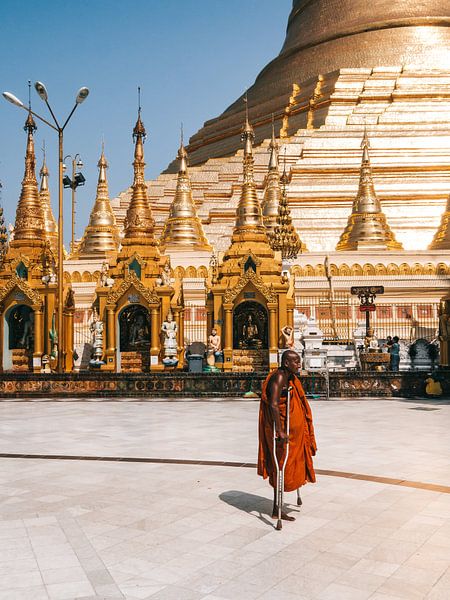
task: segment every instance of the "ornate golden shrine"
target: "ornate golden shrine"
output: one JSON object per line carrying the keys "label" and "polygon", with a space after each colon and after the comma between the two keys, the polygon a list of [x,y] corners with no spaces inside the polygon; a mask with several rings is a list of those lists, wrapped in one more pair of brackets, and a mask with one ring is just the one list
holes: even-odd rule
{"label": "ornate golden shrine", "polygon": [[256,366],[261,368],[276,367],[278,363],[278,340],[281,327],[288,325],[293,326],[294,300],[289,294],[289,286],[282,274],[281,260],[276,256],[269,243],[261,209],[257,196],[253,175],[253,162],[252,145],[254,137],[253,130],[247,119],[242,134],[244,145],[243,171],[244,177],[231,244],[217,269],[213,269],[212,279],[207,302],[208,325],[210,330],[214,325],[222,339],[224,362],[223,367],[225,371],[237,370],[244,354],[249,354],[248,359],[256,361]]}
{"label": "ornate golden shrine", "polygon": [[179,368],[183,367],[183,357],[182,294],[172,286],[169,258],[161,256],[154,235],[154,222],[148,199],[144,175],[145,166],[143,146],[146,134],[139,110],[138,118],[132,134],[135,142],[134,163],[134,178],[131,201],[126,215],[124,236],[121,249],[116,260],[111,262],[111,269],[101,279],[97,288],[95,305],[105,330],[103,338],[103,369],[112,371],[143,370],[164,370],[162,351],[161,327],[170,311],[174,316],[177,327],[177,355]]}
{"label": "ornate golden shrine", "polygon": [[45,165],[41,171],[42,179],[41,194],[39,193],[35,170],[34,133],[36,126],[30,111],[24,128],[27,133],[27,144],[25,160],[25,170],[20,197],[16,213],[14,233],[0,267],[0,370],[15,370],[40,372],[46,363],[49,368],[56,363],[58,355],[61,351],[66,372],[73,369],[73,295],[70,287],[66,287],[63,318],[64,322],[64,340],[57,339],[54,323],[57,318],[55,260],[52,250],[55,243],[55,221],[51,211],[46,178],[48,174]]}
{"label": "ornate golden shrine", "polygon": [[449,368],[450,366],[450,294],[441,299],[439,313],[439,331],[440,353],[440,365]]}

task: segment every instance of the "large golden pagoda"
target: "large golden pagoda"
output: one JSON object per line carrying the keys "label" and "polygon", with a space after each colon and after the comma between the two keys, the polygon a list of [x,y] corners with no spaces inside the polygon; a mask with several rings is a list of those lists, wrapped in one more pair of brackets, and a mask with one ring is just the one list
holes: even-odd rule
{"label": "large golden pagoda", "polygon": [[166,252],[170,252],[170,250],[204,250],[211,251],[212,249],[207,240],[204,233],[202,224],[198,216],[193,198],[187,163],[188,156],[182,140],[178,152],[179,166],[177,178],[177,182],[174,199],[169,210],[169,215],[164,225],[159,244],[161,249]]}
{"label": "large golden pagoda", "polygon": [[361,146],[363,151],[358,192],[353,204],[352,213],[349,218],[347,226],[340,239],[336,251],[350,250],[399,250],[403,247],[396,240],[387,222],[374,188],[369,152],[370,145],[366,129],[365,129]]}
{"label": "large golden pagoda", "polygon": [[119,245],[119,232],[116,223],[115,215],[112,210],[109,197],[107,175],[106,171],[108,166],[104,153],[103,146],[98,164],[99,172],[96,197],[94,205],[90,215],[89,223],[84,234],[76,253],[77,258],[98,259],[109,259],[114,257],[117,253]]}
{"label": "large golden pagoda", "polygon": [[[413,67],[419,72],[426,70],[450,70],[450,32],[447,0],[424,0],[414,3],[409,0],[398,0],[389,3],[384,0],[293,0],[293,7],[289,17],[285,41],[279,55],[266,65],[247,92],[252,105],[251,117],[254,125],[257,144],[270,136],[270,124],[272,112],[281,128],[285,115],[290,114],[286,135],[292,135],[300,127],[306,128],[310,101],[313,96],[319,74],[323,76],[323,102],[331,94],[340,69],[356,69],[398,65]],[[210,158],[233,154],[239,148],[239,129],[243,119],[242,98],[239,98],[219,116],[210,120],[190,139],[189,150],[192,164],[199,164]],[[315,116],[323,120],[324,104],[315,103]]]}

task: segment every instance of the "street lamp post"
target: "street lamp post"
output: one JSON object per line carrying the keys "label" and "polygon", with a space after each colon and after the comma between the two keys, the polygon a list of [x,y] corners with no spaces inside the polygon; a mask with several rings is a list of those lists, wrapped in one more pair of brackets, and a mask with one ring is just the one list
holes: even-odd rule
{"label": "street lamp post", "polygon": [[10,92],[3,92],[4,98],[13,104],[28,111],[34,116],[46,124],[58,133],[59,163],[59,176],[58,181],[59,185],[58,204],[58,238],[57,293],[58,321],[57,319],[58,350],[57,373],[64,373],[64,358],[62,350],[64,337],[63,336],[63,279],[64,275],[63,256],[63,134],[64,130],[76,109],[87,97],[89,93],[89,89],[85,87],[80,88],[76,97],[74,106],[62,126],[58,122],[48,101],[48,93],[44,84],[39,81],[35,83],[35,88],[40,98],[45,102],[55,124],[53,124],[34,112],[19,99]]}
{"label": "street lamp post", "polygon": [[[84,166],[78,153],[73,157],[69,154],[64,157],[64,162],[68,158],[72,158],[72,179],[68,175],[64,175],[63,180],[63,184],[64,188],[71,188],[72,192],[71,209],[72,209],[71,249],[72,254],[75,249],[75,215],[76,197],[75,193],[78,186],[83,186],[86,180],[82,173],[76,169],[80,169]],[[66,171],[66,165],[63,163],[63,171]]]}

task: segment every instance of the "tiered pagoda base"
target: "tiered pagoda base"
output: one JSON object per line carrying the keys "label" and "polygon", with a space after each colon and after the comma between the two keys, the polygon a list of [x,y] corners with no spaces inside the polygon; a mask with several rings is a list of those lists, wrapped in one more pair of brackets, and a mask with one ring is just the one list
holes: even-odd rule
{"label": "tiered pagoda base", "polygon": [[[49,375],[17,373],[0,373],[0,399],[4,401],[37,398],[35,399],[69,401],[73,399],[84,398],[88,401],[104,401],[115,399],[119,401],[136,400],[144,401],[159,398],[218,398],[243,397],[246,392],[260,393],[265,374],[261,373],[205,373],[197,374],[180,372],[139,374],[116,374],[98,372],[94,373],[75,373],[64,375],[53,374]],[[331,373],[329,377],[330,397],[351,399],[377,397],[426,398],[425,388],[428,376],[426,372],[408,371],[396,373],[355,372]],[[326,381],[319,373],[301,377],[306,392],[312,399],[324,399],[326,395]],[[445,376],[442,381],[443,398],[450,398],[450,376]]]}

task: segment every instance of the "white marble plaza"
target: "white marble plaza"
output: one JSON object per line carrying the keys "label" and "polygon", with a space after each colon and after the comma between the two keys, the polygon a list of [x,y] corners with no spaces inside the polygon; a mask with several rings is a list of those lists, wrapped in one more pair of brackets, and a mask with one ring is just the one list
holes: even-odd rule
{"label": "white marble plaza", "polygon": [[[291,506],[298,519],[277,532],[270,516],[272,491],[250,466],[224,466],[213,464],[179,464],[177,460],[255,463],[258,402],[252,401],[160,401],[59,401],[0,402],[0,600],[144,600],[252,600],[366,600],[412,599],[449,600],[450,594],[450,406],[448,402],[386,400],[312,401],[319,451],[315,464],[318,469],[335,471],[336,475],[319,475],[317,484],[303,487],[303,507]],[[171,463],[86,460],[90,457],[173,459]],[[79,457],[73,460],[62,460],[51,456]],[[295,503],[295,494],[286,495]]]}

